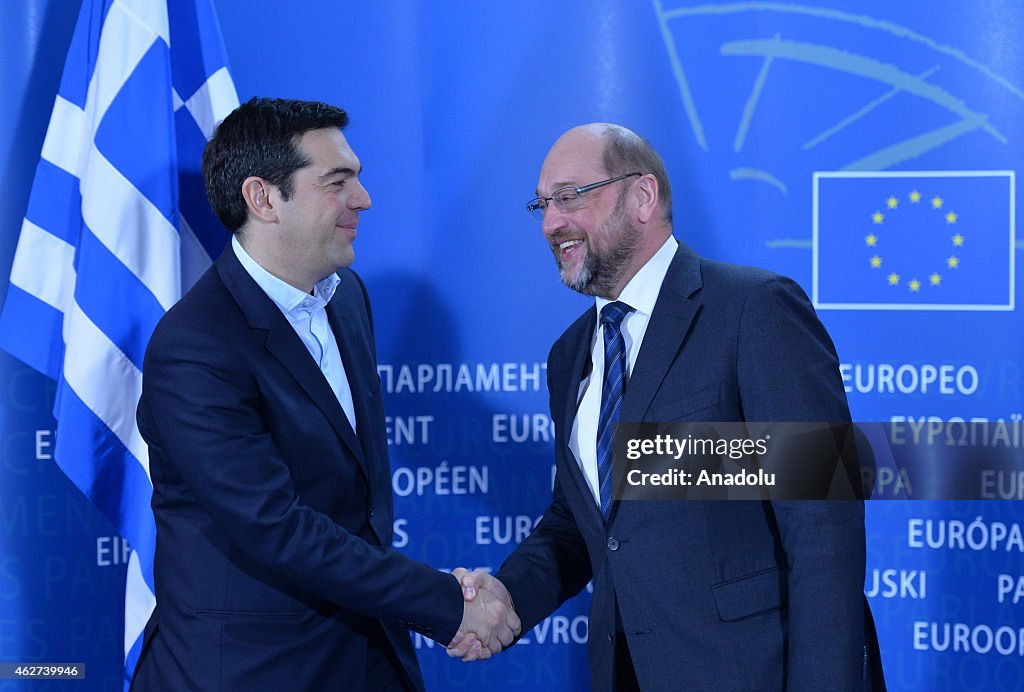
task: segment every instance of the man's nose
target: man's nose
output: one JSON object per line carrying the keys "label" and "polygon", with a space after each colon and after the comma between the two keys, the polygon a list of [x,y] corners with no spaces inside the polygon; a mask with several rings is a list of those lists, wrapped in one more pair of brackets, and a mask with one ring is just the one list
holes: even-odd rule
{"label": "man's nose", "polygon": [[544,210],[542,224],[542,230],[545,236],[551,236],[565,228],[567,224],[566,213],[559,209],[553,202],[549,202]]}
{"label": "man's nose", "polygon": [[361,182],[357,179],[355,182],[357,189],[350,197],[348,203],[349,208],[356,210],[363,211],[368,209],[372,206],[372,202],[368,192]]}

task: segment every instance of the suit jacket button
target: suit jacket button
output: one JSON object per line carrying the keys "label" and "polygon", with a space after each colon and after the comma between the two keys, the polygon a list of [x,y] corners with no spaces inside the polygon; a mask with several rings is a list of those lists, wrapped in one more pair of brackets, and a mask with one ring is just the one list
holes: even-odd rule
{"label": "suit jacket button", "polygon": [[374,516],[374,511],[375,511],[373,506],[370,506],[369,511],[369,516],[372,517]]}
{"label": "suit jacket button", "polygon": [[614,551],[618,550],[620,544],[618,539],[614,537],[609,537],[606,544],[609,550]]}

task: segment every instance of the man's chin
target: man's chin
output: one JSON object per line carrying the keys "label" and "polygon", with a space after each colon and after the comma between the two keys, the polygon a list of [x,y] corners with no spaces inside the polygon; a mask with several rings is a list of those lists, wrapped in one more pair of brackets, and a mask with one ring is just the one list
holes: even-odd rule
{"label": "man's chin", "polygon": [[585,272],[581,271],[572,272],[560,271],[560,278],[563,284],[572,290],[588,296],[594,295],[592,288],[589,274]]}
{"label": "man's chin", "polygon": [[337,267],[335,271],[348,267],[353,264],[355,257],[355,253],[353,248],[349,248],[347,251],[338,253],[334,258],[334,263]]}

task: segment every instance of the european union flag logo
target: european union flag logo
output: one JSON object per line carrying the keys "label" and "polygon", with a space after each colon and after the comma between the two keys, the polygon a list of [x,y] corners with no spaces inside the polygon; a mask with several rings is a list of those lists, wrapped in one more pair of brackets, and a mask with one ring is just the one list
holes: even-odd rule
{"label": "european union flag logo", "polygon": [[813,300],[816,308],[855,310],[1012,310],[1014,306],[1014,171],[919,171],[915,172],[820,172],[814,174],[813,230]]}

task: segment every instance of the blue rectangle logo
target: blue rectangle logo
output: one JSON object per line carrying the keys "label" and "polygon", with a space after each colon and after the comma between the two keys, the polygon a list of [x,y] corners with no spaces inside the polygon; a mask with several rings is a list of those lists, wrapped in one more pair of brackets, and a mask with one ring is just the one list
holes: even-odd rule
{"label": "blue rectangle logo", "polygon": [[912,172],[819,172],[814,174],[813,207],[813,302],[817,309],[856,310],[972,310],[1008,311],[1014,309],[1014,171],[916,171]]}

